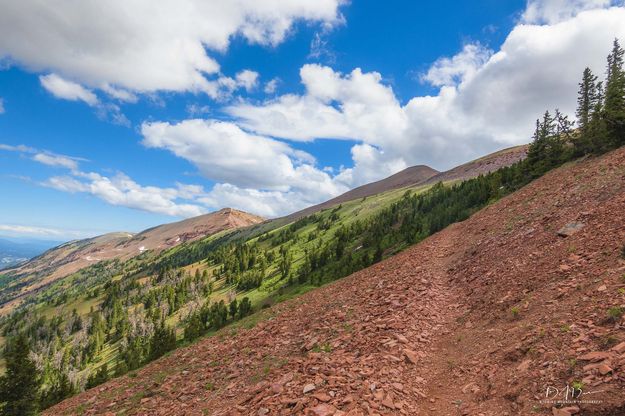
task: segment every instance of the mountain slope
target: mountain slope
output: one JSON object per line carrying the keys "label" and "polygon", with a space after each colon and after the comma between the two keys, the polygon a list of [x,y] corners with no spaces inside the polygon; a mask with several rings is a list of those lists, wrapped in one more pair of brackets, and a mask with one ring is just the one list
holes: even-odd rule
{"label": "mountain slope", "polygon": [[[604,156],[563,166],[465,220],[449,227],[396,256],[294,300],[280,304],[244,321],[238,329],[227,329],[150,364],[131,376],[124,376],[87,391],[48,410],[47,415],[79,411],[101,414],[129,409],[140,414],[292,414],[334,415],[397,414],[454,415],[551,414],[552,403],[540,403],[547,387],[563,388],[579,381],[594,402],[579,404],[585,415],[624,415],[625,351],[622,311],[625,233],[622,214],[625,210],[625,148]],[[563,238],[558,230],[574,221],[582,226],[581,231]]]}
{"label": "mountain slope", "polygon": [[527,146],[521,145],[496,152],[456,167],[444,172],[439,172],[427,166],[420,165],[407,168],[402,171],[381,180],[355,188],[339,196],[324,202],[304,209],[277,220],[286,223],[293,221],[324,209],[332,207],[349,201],[371,196],[397,189],[444,182],[467,179],[496,170],[505,166],[509,166],[525,157]]}
{"label": "mountain slope", "polygon": [[421,165],[409,167],[409,168],[381,180],[360,186],[325,202],[309,207],[289,215],[285,217],[289,222],[329,207],[335,206],[345,202],[382,193],[388,191],[399,188],[420,183],[439,173],[438,171],[427,166]]}
{"label": "mountain slope", "polygon": [[453,168],[447,171],[439,173],[425,180],[420,184],[433,184],[439,182],[443,182],[463,180],[475,177],[479,175],[495,171],[503,167],[511,165],[525,158],[528,149],[528,145],[517,146],[501,150],[469,162]]}
{"label": "mountain slope", "polygon": [[52,249],[26,263],[15,268],[3,271],[8,277],[13,279],[12,283],[20,286],[20,290],[10,292],[10,286],[4,291],[9,293],[1,298],[5,310],[7,302],[13,302],[26,294],[30,293],[58,279],[101,261],[114,259],[125,260],[138,256],[145,252],[157,253],[185,242],[193,241],[225,230],[248,226],[262,222],[263,218],[230,208],[226,208],[216,212],[148,229],[137,234],[125,233],[111,233],[88,239],[69,242]]}

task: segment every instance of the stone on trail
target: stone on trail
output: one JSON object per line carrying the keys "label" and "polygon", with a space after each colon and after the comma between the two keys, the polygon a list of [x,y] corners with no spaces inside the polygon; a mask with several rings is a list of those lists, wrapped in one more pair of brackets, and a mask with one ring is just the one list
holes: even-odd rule
{"label": "stone on trail", "polygon": [[558,229],[557,235],[561,237],[568,237],[576,233],[582,229],[583,229],[584,225],[583,223],[577,222],[573,222],[567,224],[559,230]]}

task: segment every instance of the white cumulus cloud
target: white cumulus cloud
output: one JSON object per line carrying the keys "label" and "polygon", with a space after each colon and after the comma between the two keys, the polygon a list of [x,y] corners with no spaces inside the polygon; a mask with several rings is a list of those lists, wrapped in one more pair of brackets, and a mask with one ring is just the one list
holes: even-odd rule
{"label": "white cumulus cloud", "polygon": [[99,101],[96,95],[91,91],[77,83],[63,79],[63,78],[56,74],[52,73],[44,76],[39,77],[42,86],[53,95],[58,98],[74,101],[78,101],[79,100],[84,102],[91,106],[98,105]]}
{"label": "white cumulus cloud", "polygon": [[434,86],[455,85],[460,82],[467,80],[476,73],[479,68],[481,68],[492,54],[492,52],[478,43],[473,44],[469,43],[464,46],[462,51],[451,58],[445,57],[438,59],[421,78],[421,80],[429,83]]}
{"label": "white cumulus cloud", "polygon": [[529,0],[526,9],[522,15],[522,22],[532,24],[552,24],[567,20],[575,16],[582,11],[609,7],[620,2],[612,0]]}
{"label": "white cumulus cloud", "polygon": [[[228,0],[183,0],[169,2],[110,0],[104,6],[101,2],[90,0],[71,2],[59,0],[2,0],[1,4],[0,23],[0,58],[5,57],[25,68],[34,72],[49,71],[66,80],[71,80],[90,89],[102,89],[118,99],[132,100],[132,94],[162,91],[204,91],[213,95],[216,87],[209,76],[218,73],[220,68],[212,53],[226,51],[233,36],[240,36],[250,43],[273,46],[282,42],[296,21],[316,22],[325,25],[334,25],[341,21],[339,10],[341,0]],[[94,99],[88,95],[56,84],[56,89],[68,96],[88,102]]]}
{"label": "white cumulus cloud", "polygon": [[437,94],[430,96],[417,96],[402,104],[380,74],[356,69],[348,73],[340,73],[327,66],[304,65],[299,72],[306,91],[302,95],[288,94],[261,103],[239,102],[225,109],[240,126],[255,133],[286,140],[307,141],[318,139],[343,139],[357,142],[352,150],[353,168],[345,170],[336,178],[352,186],[383,177],[406,166],[418,164],[429,164],[438,169],[445,169],[500,148],[528,142],[531,136],[533,121],[546,109],[559,108],[567,114],[574,114],[577,85],[585,66],[590,66],[596,74],[604,74],[605,60],[615,37],[625,41],[625,8],[583,10],[565,20],[543,25],[522,23],[515,27],[498,50],[490,51],[477,44],[468,44],[455,56],[438,59],[423,76],[423,80],[441,88]]}
{"label": "white cumulus cloud", "polygon": [[[254,212],[264,215],[275,215],[288,213],[291,207],[303,208],[307,205],[335,196],[348,189],[346,185],[335,180],[327,173],[317,168],[313,157],[307,153],[295,149],[284,142],[272,139],[265,136],[249,133],[233,123],[213,120],[190,119],[174,124],[163,122],[144,123],[141,130],[144,137],[143,142],[146,147],[165,149],[195,165],[205,177],[218,183],[201,201],[211,207],[234,206],[234,203],[257,197],[265,202],[251,205],[259,208]],[[236,208],[251,210],[241,205],[236,205]],[[292,200],[287,205],[284,200]]]}
{"label": "white cumulus cloud", "polygon": [[180,199],[189,199],[189,189],[184,187],[172,188],[164,188],[152,186],[143,186],[137,183],[126,175],[120,173],[112,177],[108,177],[92,172],[74,172],[72,176],[55,176],[45,181],[42,185],[62,191],[73,193],[87,193],[97,197],[111,205],[124,207],[177,217],[192,217],[208,212],[205,208],[197,204],[181,202]]}
{"label": "white cumulus cloud", "polygon": [[256,87],[258,83],[258,79],[259,75],[258,72],[246,69],[236,74],[237,85],[243,88],[247,91],[251,91]]}

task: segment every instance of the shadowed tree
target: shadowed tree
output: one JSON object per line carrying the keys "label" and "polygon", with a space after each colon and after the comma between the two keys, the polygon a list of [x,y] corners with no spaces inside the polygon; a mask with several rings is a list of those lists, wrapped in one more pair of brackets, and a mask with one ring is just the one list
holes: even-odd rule
{"label": "shadowed tree", "polygon": [[38,405],[39,389],[41,385],[41,381],[34,363],[29,357],[30,350],[26,335],[22,334],[7,344],[5,351],[6,367],[6,374],[0,378],[0,401],[2,404],[0,414],[8,416],[25,415],[36,415],[38,412]]}

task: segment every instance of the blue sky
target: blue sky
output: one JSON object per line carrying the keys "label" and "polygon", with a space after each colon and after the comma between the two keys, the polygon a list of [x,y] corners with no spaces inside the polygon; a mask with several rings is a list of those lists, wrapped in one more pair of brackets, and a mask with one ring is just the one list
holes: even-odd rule
{"label": "blue sky", "polygon": [[0,208],[0,234],[57,239],[72,239],[117,230],[133,231],[230,206],[273,218],[338,195],[347,190],[421,162],[442,170],[495,150],[528,141],[533,119],[546,109],[556,107],[573,114],[577,79],[587,64],[600,75],[612,38],[625,36],[623,5],[609,0],[565,0],[445,2],[297,0],[219,3],[185,0],[172,7],[140,1],[125,9],[121,0],[102,11],[89,2],[70,8],[61,2],[17,1],[4,2],[0,17],[0,187],[3,196]]}

